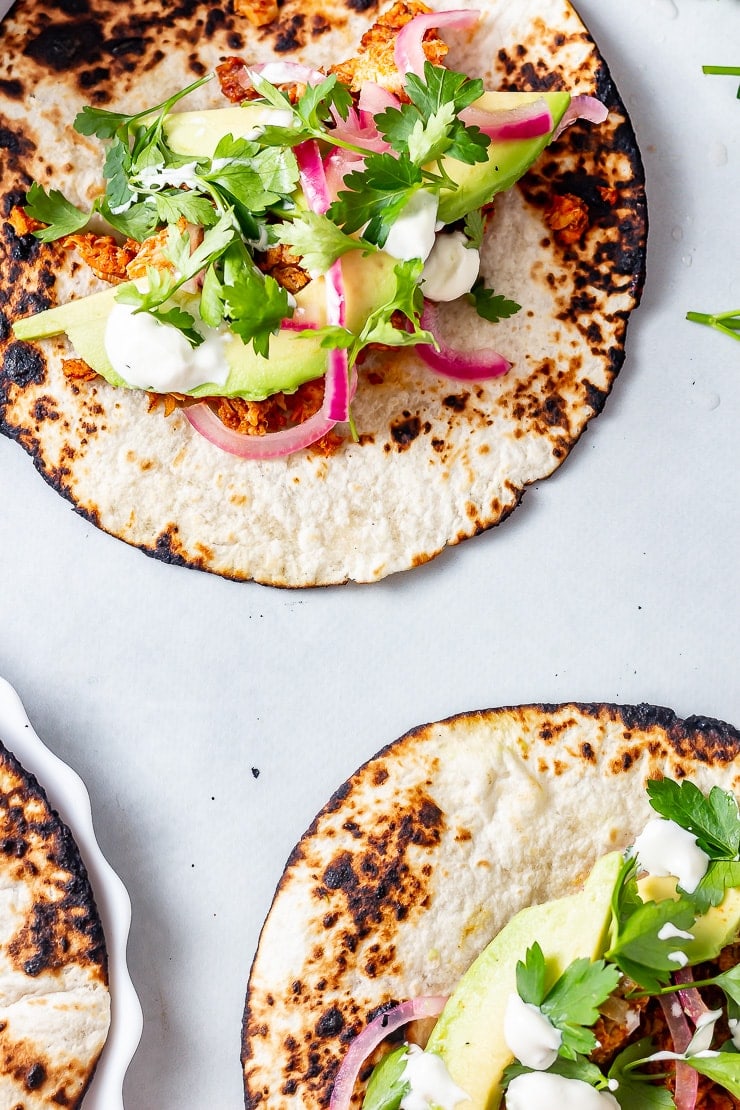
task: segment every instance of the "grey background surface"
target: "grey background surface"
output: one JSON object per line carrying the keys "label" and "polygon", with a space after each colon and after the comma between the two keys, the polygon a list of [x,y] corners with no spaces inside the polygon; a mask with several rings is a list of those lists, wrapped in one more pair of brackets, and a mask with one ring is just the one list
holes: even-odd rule
{"label": "grey background surface", "polygon": [[0,437],[0,673],[15,685],[40,736],[88,783],[100,845],[127,885],[134,907],[128,961],[145,1013],[144,1037],[124,1085],[127,1110],[242,1106],[239,1042],[245,986],[260,927],[286,856],[325,799],[360,762],[411,726],[468,709],[532,701],[589,700],[646,701],[740,723],[737,647],[740,605],[736,579],[740,533],[740,345],[682,320],[687,309],[740,309],[737,195],[740,171],[740,111],[734,79],[701,76],[701,63],[740,64],[739,0],[581,0],[579,7],[599,43],[632,115],[646,163],[651,222],[648,280],[642,305],[629,327],[627,360],[608,404],[556,477],[531,490],[509,522],[414,571],[371,586],[283,592],[159,564],[95,530],[44,484],[19,446]]}

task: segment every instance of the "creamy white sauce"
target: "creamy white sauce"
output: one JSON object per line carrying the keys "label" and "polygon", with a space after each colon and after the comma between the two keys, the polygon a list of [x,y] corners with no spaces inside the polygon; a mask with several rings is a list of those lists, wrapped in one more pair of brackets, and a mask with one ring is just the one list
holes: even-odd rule
{"label": "creamy white sauce", "polygon": [[681,967],[685,967],[688,962],[688,957],[682,950],[677,950],[668,954],[667,958]]}
{"label": "creamy white sauce", "polygon": [[434,301],[452,301],[462,296],[470,290],[478,276],[480,268],[480,256],[478,250],[465,246],[468,241],[463,232],[457,231],[451,233],[438,235],[434,245],[425,263],[420,284],[425,296]]}
{"label": "creamy white sauce", "polygon": [[430,192],[422,189],[413,194],[392,226],[383,249],[390,255],[400,260],[408,260],[418,258],[426,260],[435,244],[435,231],[438,203],[438,197]]}
{"label": "creamy white sauce", "polygon": [[506,1097],[507,1110],[590,1110],[619,1110],[619,1104],[614,1096],[606,1091],[599,1091],[585,1082],[543,1072],[534,1072],[516,1077],[507,1088]]}
{"label": "creamy white sauce", "polygon": [[722,1008],[701,1014],[697,1022],[695,1032],[686,1051],[688,1055],[698,1055],[706,1053],[710,1050],[716,1024],[723,1014]]}
{"label": "creamy white sauce", "polygon": [[728,1022],[730,1032],[733,1044],[736,1048],[740,1049],[740,1019],[731,1018]]}
{"label": "creamy white sauce", "polygon": [[634,852],[644,870],[657,877],[673,876],[687,893],[693,892],[707,871],[709,857],[697,844],[696,836],[672,821],[660,817],[649,821],[644,830],[635,840]]}
{"label": "creamy white sauce", "polygon": [[175,328],[159,322],[147,312],[135,314],[132,306],[115,302],[107,322],[104,341],[107,356],[113,368],[130,386],[156,392],[187,392],[204,383],[225,383],[229,373],[225,355],[225,343],[229,336],[229,331],[203,328],[206,338],[199,347],[193,348],[183,335]]}
{"label": "creamy white sauce", "polygon": [[694,934],[679,929],[671,922],[666,922],[657,933],[658,939],[663,940],[674,938],[693,940]]}
{"label": "creamy white sauce", "polygon": [[139,181],[148,188],[158,190],[167,187],[179,188],[183,186],[193,187],[197,180],[195,171],[198,164],[195,160],[177,167],[161,165],[145,167],[138,175]]}
{"label": "creamy white sauce", "polygon": [[506,1044],[516,1058],[524,1065],[539,1070],[544,1070],[551,1066],[557,1057],[562,1040],[562,1032],[555,1028],[537,1006],[524,1002],[517,993],[510,993],[508,1000],[504,1020],[504,1038]]}
{"label": "creamy white sauce", "polygon": [[419,1046],[411,1044],[407,1046],[406,1063],[400,1079],[410,1084],[410,1089],[400,1102],[400,1110],[429,1110],[433,1107],[442,1110],[454,1110],[458,1104],[469,1100],[469,1095],[452,1081],[443,1059],[431,1052],[424,1052]]}

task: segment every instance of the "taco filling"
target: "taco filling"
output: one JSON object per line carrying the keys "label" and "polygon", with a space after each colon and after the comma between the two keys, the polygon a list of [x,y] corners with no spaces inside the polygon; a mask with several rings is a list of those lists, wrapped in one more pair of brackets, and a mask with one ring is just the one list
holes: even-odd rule
{"label": "taco filling", "polygon": [[715,785],[706,795],[689,780],[653,779],[646,785],[654,814],[627,852],[610,852],[597,861],[579,893],[520,910],[472,963],[449,997],[422,997],[383,1009],[352,1043],[332,1087],[331,1110],[350,1108],[356,1081],[371,1054],[395,1031],[424,1019],[437,1019],[429,1035],[389,1048],[371,1073],[362,1104],[364,1110],[545,1110],[565,1106],[574,1110],[630,1110],[647,1107],[687,1110],[740,1107],[740,815],[734,794]]}
{"label": "taco filling", "polygon": [[[400,0],[365,33],[357,56],[321,71],[290,60],[253,64],[233,55],[217,66],[216,75],[229,107],[179,112],[180,100],[214,77],[210,73],[150,109],[128,116],[88,105],[74,120],[77,133],[105,143],[104,188],[87,211],[73,206],[59,190],[32,183],[24,205],[10,214],[14,230],[48,242],[60,239],[112,287],[19,321],[13,327],[16,338],[35,341],[66,332],[74,351],[64,370],[74,382],[99,376],[119,388],[144,390],[164,402],[165,415],[180,408],[194,429],[226,452],[257,459],[283,456],[312,445],[330,453],[343,423],[357,439],[351,409],[367,347],[413,347],[432,373],[471,383],[507,374],[506,350],[460,349],[446,339],[437,306],[464,298],[487,321],[497,322],[519,311],[520,305],[480,277],[480,249],[494,197],[515,183],[568,124],[579,118],[602,123],[608,114],[599,100],[562,91],[490,92],[481,79],[445,67],[445,36],[471,36],[479,21],[478,11],[431,12],[415,0]],[[587,209],[574,197],[560,195],[549,213],[553,234],[574,243],[588,224]]]}

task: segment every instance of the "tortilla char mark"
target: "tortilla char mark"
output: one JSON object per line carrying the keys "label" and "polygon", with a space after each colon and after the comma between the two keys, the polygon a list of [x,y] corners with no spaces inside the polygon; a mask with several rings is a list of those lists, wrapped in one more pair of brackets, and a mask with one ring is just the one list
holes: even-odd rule
{"label": "tortilla char mark", "polygon": [[292,855],[281,885],[288,885],[293,868],[311,876],[310,897],[312,925],[305,935],[305,949],[283,994],[273,991],[268,979],[256,985],[244,1019],[244,1063],[247,1080],[246,1107],[274,1106],[270,1092],[250,1078],[252,1056],[262,1054],[257,1044],[270,1042],[269,1012],[284,1009],[300,1012],[306,1028],[303,1037],[285,1036],[272,1066],[283,1071],[277,1087],[283,1096],[298,1095],[308,1105],[327,1105],[337,1068],[346,1046],[376,1014],[345,986],[353,967],[369,981],[386,979],[402,972],[393,939],[400,920],[411,923],[428,908],[428,885],[444,826],[443,813],[421,785],[400,792],[394,807],[373,812],[373,791],[382,792],[389,775],[381,765],[375,766],[370,783],[337,793],[314,823],[308,839]]}

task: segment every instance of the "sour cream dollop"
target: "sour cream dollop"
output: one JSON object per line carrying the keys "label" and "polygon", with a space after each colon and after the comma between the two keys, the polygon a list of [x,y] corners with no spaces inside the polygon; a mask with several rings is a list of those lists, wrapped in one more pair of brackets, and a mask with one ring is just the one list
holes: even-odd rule
{"label": "sour cream dollop", "polygon": [[462,232],[457,231],[451,233],[438,235],[435,243],[425,263],[420,284],[424,295],[431,300],[438,302],[455,300],[470,291],[479,274],[480,266],[480,256],[477,250],[466,245],[468,241]]}
{"label": "sour cream dollop", "polygon": [[410,1083],[410,1089],[404,1096],[400,1104],[400,1110],[429,1110],[433,1107],[443,1110],[454,1110],[460,1102],[466,1102],[469,1098],[466,1092],[454,1083],[443,1060],[437,1054],[424,1052],[419,1046],[411,1044],[407,1046],[406,1062],[399,1081]]}
{"label": "sour cream dollop", "polygon": [[605,1091],[599,1091],[584,1081],[571,1079],[545,1072],[532,1072],[517,1077],[510,1083],[506,1093],[507,1110],[561,1110],[565,1107],[569,1110],[619,1110],[619,1104],[613,1095]]}
{"label": "sour cream dollop", "polygon": [[709,857],[697,844],[697,837],[674,822],[663,818],[654,818],[648,822],[643,831],[635,840],[634,852],[645,871],[657,877],[671,876],[676,878],[682,889],[689,893],[694,891],[705,874],[709,864]]}
{"label": "sour cream dollop", "polygon": [[400,260],[408,260],[419,258],[423,261],[427,259],[435,244],[435,231],[437,219],[438,198],[434,193],[421,189],[413,194],[390,229],[384,248],[387,253]]}
{"label": "sour cream dollop", "polygon": [[205,383],[225,384],[229,372],[225,354],[225,346],[229,332],[205,328],[206,337],[200,346],[194,348],[177,328],[162,323],[146,312],[134,313],[133,307],[115,302],[107,322],[104,340],[105,350],[113,369],[132,387],[157,392],[187,392]]}
{"label": "sour cream dollop", "polygon": [[551,1066],[557,1057],[562,1040],[562,1032],[555,1028],[545,1014],[535,1005],[524,1002],[518,993],[510,993],[508,1000],[504,1020],[504,1038],[508,1047],[521,1063],[537,1070],[544,1070]]}

